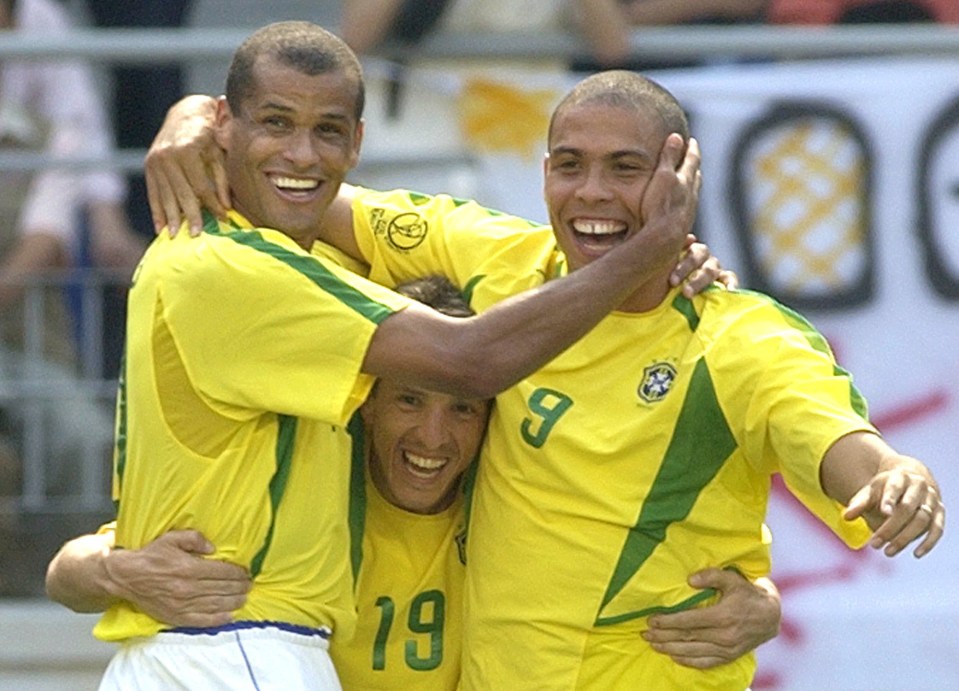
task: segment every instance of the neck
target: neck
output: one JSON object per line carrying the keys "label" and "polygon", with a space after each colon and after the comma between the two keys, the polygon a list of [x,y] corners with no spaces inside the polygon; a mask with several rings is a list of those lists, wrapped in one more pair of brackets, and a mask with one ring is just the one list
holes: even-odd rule
{"label": "neck", "polygon": [[632,313],[640,313],[653,310],[661,304],[672,288],[669,283],[668,277],[672,270],[671,266],[666,272],[656,274],[640,286],[618,307],[616,311]]}

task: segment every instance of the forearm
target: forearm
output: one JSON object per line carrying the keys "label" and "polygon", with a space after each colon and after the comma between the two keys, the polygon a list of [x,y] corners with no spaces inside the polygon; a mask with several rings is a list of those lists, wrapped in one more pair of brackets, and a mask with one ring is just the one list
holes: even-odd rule
{"label": "forearm", "polygon": [[879,436],[866,432],[857,432],[845,436],[836,441],[825,454],[820,469],[820,480],[824,493],[841,504],[847,504],[855,493],[871,481],[873,477],[884,470],[888,470],[898,456]]}
{"label": "forearm", "polygon": [[398,13],[402,0],[344,0],[342,7],[339,35],[356,53],[361,54],[374,50],[386,37]]}
{"label": "forearm", "polygon": [[26,284],[30,279],[53,269],[66,266],[66,250],[59,238],[54,233],[34,232],[26,235],[12,248],[0,262],[0,308],[7,307],[23,295]]}
{"label": "forearm", "polygon": [[468,319],[444,319],[427,310],[414,306],[385,320],[377,330],[364,363],[364,371],[377,376],[389,376],[432,389],[469,397],[489,398],[540,368],[589,331],[608,313],[620,305],[641,284],[647,281],[661,281],[665,294],[667,277],[682,247],[681,233],[663,232],[661,225],[675,223],[674,219],[665,217],[645,226],[639,234],[614,251],[561,279],[550,281],[540,287],[505,300],[479,316]]}
{"label": "forearm", "polygon": [[860,432],[847,435],[834,443],[824,456],[820,470],[820,481],[823,489],[828,495],[846,506],[844,517],[851,520],[862,516],[874,532],[869,544],[877,549],[882,548],[887,556],[894,556],[914,540],[921,540],[913,555],[921,558],[936,545],[943,533],[945,522],[945,509],[938,484],[929,469],[917,459],[898,453],[875,434]]}
{"label": "forearm", "polygon": [[593,55],[601,64],[612,65],[624,62],[631,53],[629,22],[618,0],[579,0],[574,6],[574,19],[578,28],[589,45]]}
{"label": "forearm", "polygon": [[710,0],[699,2],[675,2],[675,0],[634,0],[624,5],[625,11],[631,23],[638,26],[653,25],[668,25],[677,24],[704,17],[718,17],[730,19],[759,17],[768,0],[738,0],[734,2],[723,0],[717,2]]}
{"label": "forearm", "polygon": [[113,548],[113,533],[82,536],[66,543],[53,558],[47,569],[45,585],[49,597],[74,611],[86,613],[104,611],[120,599],[116,595],[106,567],[106,561]]}

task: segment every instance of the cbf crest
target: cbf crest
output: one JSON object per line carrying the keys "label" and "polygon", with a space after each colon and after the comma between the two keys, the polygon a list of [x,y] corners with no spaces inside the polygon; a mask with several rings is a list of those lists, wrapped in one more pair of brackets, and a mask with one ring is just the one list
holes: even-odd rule
{"label": "cbf crest", "polygon": [[672,364],[665,362],[659,362],[644,368],[643,377],[637,391],[640,398],[647,403],[653,403],[663,400],[668,393],[677,375],[677,371]]}

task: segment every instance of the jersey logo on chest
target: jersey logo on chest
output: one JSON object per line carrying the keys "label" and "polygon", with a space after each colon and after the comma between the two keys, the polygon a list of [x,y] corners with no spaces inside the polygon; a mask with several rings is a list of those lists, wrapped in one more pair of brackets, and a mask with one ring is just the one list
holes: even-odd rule
{"label": "jersey logo on chest", "polygon": [[666,362],[659,362],[644,368],[643,377],[637,390],[639,397],[647,403],[653,403],[663,400],[670,390],[677,375],[676,367]]}

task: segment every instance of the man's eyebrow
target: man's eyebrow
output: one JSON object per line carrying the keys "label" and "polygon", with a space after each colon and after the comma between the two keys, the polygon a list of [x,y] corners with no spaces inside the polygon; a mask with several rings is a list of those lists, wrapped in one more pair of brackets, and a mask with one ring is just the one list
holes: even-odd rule
{"label": "man's eyebrow", "polygon": [[293,108],[289,106],[282,104],[269,101],[264,103],[257,106],[256,110],[274,110],[286,112],[289,112],[293,110]]}
{"label": "man's eyebrow", "polygon": [[574,147],[564,146],[558,146],[548,150],[548,154],[552,156],[552,155],[563,154],[580,155],[582,154],[582,150]]}
{"label": "man's eyebrow", "polygon": [[[637,157],[647,161],[653,161],[656,159],[650,153],[643,149],[623,149],[610,152],[604,153],[602,158],[611,159],[616,159],[628,157]],[[584,155],[583,150],[575,147],[563,146],[557,146],[548,152],[551,156],[564,154],[569,155],[580,156]]]}

